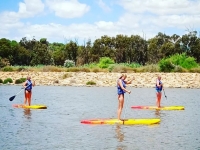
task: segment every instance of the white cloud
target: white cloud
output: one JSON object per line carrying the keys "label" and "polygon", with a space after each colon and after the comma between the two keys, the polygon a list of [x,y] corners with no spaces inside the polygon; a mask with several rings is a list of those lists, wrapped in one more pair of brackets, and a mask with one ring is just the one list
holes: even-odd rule
{"label": "white cloud", "polygon": [[90,10],[90,7],[88,5],[80,3],[76,0],[46,0],[46,2],[49,8],[53,11],[54,11],[56,16],[63,18],[75,18],[80,17],[82,16]]}
{"label": "white cloud", "polygon": [[148,12],[159,15],[163,15],[186,14],[193,14],[191,15],[199,14],[200,5],[200,1],[198,0],[119,0],[119,4],[127,11],[134,13],[143,13]]}
{"label": "white cloud", "polygon": [[104,0],[98,0],[98,5],[106,12],[110,12],[111,10],[111,8],[107,5],[105,5],[107,4],[102,1]]}
{"label": "white cloud", "polygon": [[20,2],[19,5],[19,11],[16,13],[18,14],[20,18],[24,18],[33,17],[38,14],[42,12],[43,12],[44,8],[44,5],[41,0],[24,0],[24,2]]}

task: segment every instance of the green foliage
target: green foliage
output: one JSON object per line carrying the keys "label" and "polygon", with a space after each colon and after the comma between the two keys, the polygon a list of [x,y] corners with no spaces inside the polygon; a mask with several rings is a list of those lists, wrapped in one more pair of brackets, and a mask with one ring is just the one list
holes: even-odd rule
{"label": "green foliage", "polygon": [[135,72],[159,72],[159,66],[154,64],[149,65],[143,66],[142,66],[138,68],[135,69]]}
{"label": "green foliage", "polygon": [[138,63],[120,63],[120,65],[123,65],[127,67],[136,68],[143,66]]}
{"label": "green foliage", "polygon": [[9,60],[6,58],[1,58],[0,56],[0,68],[7,66],[11,65],[10,64]]}
{"label": "green foliage", "polygon": [[0,83],[3,83],[3,81],[4,80],[0,79]]}
{"label": "green foliage", "polygon": [[188,69],[189,69],[197,67],[198,65],[195,60],[195,58],[187,56],[185,53],[181,53],[183,54],[177,54],[170,56],[172,57],[165,58],[160,60],[159,63],[160,71],[165,72],[169,72],[173,71],[174,72],[183,71],[183,69],[181,68]]}
{"label": "green foliage", "polygon": [[95,63],[91,63],[89,64],[84,64],[83,67],[93,68],[97,67],[97,64]]}
{"label": "green foliage", "polygon": [[2,68],[2,71],[6,72],[10,72],[14,71],[13,67],[9,66],[6,66]]}
{"label": "green foliage", "polygon": [[75,66],[75,62],[72,60],[67,60],[69,59],[65,60],[64,65],[64,67],[71,68],[69,67],[74,67]]}
{"label": "green foliage", "polygon": [[13,83],[13,80],[10,78],[8,78],[4,80],[3,83],[3,84],[12,83]]}
{"label": "green foliage", "polygon": [[26,78],[22,78],[15,80],[15,84],[20,84],[26,81]]}
{"label": "green foliage", "polygon": [[108,68],[110,64],[114,64],[114,60],[113,60],[108,57],[104,57],[100,58],[100,60],[98,64],[99,67],[102,68]]}
{"label": "green foliage", "polygon": [[85,84],[88,85],[95,85],[97,84],[93,81],[89,81]]}

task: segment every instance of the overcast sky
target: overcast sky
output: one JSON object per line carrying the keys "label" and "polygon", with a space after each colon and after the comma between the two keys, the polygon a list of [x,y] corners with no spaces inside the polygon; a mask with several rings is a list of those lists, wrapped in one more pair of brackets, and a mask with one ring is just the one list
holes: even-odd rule
{"label": "overcast sky", "polygon": [[31,40],[33,36],[38,40],[41,38],[46,38],[50,42],[59,42],[64,43],[68,40],[72,40],[76,39],[80,42],[89,38],[93,40],[104,35],[115,36],[118,34],[129,35],[139,35],[147,39],[154,37],[159,31],[168,35],[176,34],[181,35],[185,34],[187,29],[192,30],[200,31],[200,0],[0,0],[0,38],[6,38],[19,41],[23,36]]}

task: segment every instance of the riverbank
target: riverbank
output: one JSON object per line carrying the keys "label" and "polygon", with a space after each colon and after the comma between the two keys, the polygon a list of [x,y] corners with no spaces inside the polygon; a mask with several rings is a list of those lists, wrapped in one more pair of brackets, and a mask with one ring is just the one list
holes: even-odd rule
{"label": "riverbank", "polygon": [[[87,82],[92,81],[97,84],[92,86],[116,86],[116,82],[118,78],[120,75],[120,73],[108,73],[100,72],[96,73],[92,72],[85,73],[87,72],[0,72],[0,79],[4,80],[7,78],[11,78],[14,82],[9,84],[14,84],[16,79],[25,78],[29,75],[33,78],[31,79],[36,81],[36,85],[45,85],[66,86],[90,86],[92,85],[87,85]],[[155,87],[155,82],[157,75],[161,75],[164,86],[170,88],[200,88],[200,73],[126,73],[128,77],[127,79],[132,79],[130,78],[135,77],[135,80],[128,86],[135,87]]]}

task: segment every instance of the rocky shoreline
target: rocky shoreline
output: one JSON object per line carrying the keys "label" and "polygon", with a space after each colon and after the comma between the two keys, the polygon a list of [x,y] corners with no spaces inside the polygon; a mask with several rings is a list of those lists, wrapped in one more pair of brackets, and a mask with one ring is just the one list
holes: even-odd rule
{"label": "rocky shoreline", "polygon": [[[116,82],[120,75],[120,73],[110,73],[100,72],[96,73],[92,72],[85,73],[87,72],[0,72],[0,79],[5,80],[6,78],[10,78],[14,81],[13,82],[8,84],[15,85],[15,80],[22,78],[26,78],[29,74],[32,78],[32,80],[34,80],[38,86],[41,85],[45,85],[66,86],[97,86],[101,87],[106,86],[112,86],[110,87],[116,86]],[[164,82],[164,87],[173,88],[200,88],[200,73],[126,73],[127,75],[127,79],[132,79],[130,78],[135,77],[135,80],[128,86],[135,87],[155,87],[155,83],[157,75],[161,75],[162,79],[163,84]],[[92,81],[97,84],[95,85],[87,85],[86,83],[90,81]]]}

